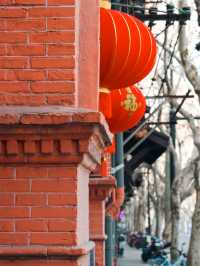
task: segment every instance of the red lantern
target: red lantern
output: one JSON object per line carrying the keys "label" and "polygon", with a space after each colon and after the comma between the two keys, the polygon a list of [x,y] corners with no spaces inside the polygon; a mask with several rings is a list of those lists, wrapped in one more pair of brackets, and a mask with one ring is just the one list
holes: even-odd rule
{"label": "red lantern", "polygon": [[[107,123],[108,121],[109,128],[112,133],[117,133],[125,131],[134,126],[139,122],[144,115],[144,114],[146,110],[146,103],[145,98],[139,89],[134,86],[133,86],[125,88],[119,89],[118,89],[111,91],[110,95],[111,99],[112,109],[112,114],[111,118],[106,117]],[[102,110],[100,105],[100,111]]]}
{"label": "red lantern", "polygon": [[150,72],[155,62],[156,56],[156,43],[151,32],[145,24],[138,19],[121,12],[112,10],[108,10],[101,8],[100,17],[101,17],[100,24],[101,29],[100,36],[100,86],[109,88],[110,89],[129,86],[141,80]]}

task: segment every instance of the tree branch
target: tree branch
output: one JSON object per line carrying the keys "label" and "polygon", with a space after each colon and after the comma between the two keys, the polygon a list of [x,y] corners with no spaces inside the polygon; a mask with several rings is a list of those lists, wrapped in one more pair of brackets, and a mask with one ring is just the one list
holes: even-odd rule
{"label": "tree branch", "polygon": [[[186,31],[187,26],[186,25],[182,25],[179,42],[179,50],[181,58],[186,77],[193,87],[196,94],[197,94],[199,100],[200,102],[200,86],[199,88],[200,81],[200,77],[198,73],[198,71],[196,67],[191,61],[189,57],[188,42],[188,38],[187,33],[189,33],[189,31]],[[184,6],[182,5],[185,5],[184,1],[180,1],[180,8]],[[196,0],[197,3],[198,1],[198,9],[199,7],[199,1]]]}

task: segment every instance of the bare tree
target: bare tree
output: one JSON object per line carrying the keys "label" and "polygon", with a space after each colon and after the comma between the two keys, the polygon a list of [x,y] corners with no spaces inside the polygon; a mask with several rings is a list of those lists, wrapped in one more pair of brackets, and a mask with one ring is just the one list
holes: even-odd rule
{"label": "bare tree", "polygon": [[[199,174],[200,168],[200,146],[199,127],[196,126],[194,120],[191,116],[187,114],[188,120],[190,122],[190,126],[192,130],[193,134],[194,143],[197,149],[197,157],[195,165],[195,179],[196,201],[195,210],[193,215],[192,224],[192,231],[189,252],[188,261],[188,265],[193,266],[199,266],[200,256],[200,211],[200,173]],[[195,65],[191,61],[189,56],[188,39],[187,30],[186,26],[182,26],[181,35],[179,48],[182,61],[185,73],[189,81],[192,85],[196,94],[197,94],[200,103],[200,76],[198,70]],[[193,2],[195,2],[197,10],[198,16],[198,21],[200,24],[200,2],[197,0]],[[181,0],[180,3],[180,7],[185,5],[185,1]]]}

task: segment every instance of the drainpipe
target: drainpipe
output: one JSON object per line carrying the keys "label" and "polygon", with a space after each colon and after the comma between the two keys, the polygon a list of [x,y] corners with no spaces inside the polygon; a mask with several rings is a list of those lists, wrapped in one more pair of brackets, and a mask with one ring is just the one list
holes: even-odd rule
{"label": "drainpipe", "polygon": [[[117,187],[115,191],[115,201],[113,202],[115,209],[119,210],[124,201],[124,163],[123,142],[123,135],[122,133],[118,133],[115,137],[116,147],[116,152],[114,156],[112,156],[112,163],[113,175],[115,176],[117,184]],[[113,219],[109,216],[106,216],[105,226],[106,236],[107,234],[106,247],[106,266],[112,266],[113,262],[115,245],[116,239],[115,232],[114,228],[115,228]]]}
{"label": "drainpipe", "polygon": [[113,227],[112,229],[113,222],[112,218],[110,216],[106,216],[105,225],[105,230],[107,237],[105,245],[105,266],[112,266],[113,256]]}
{"label": "drainpipe", "polygon": [[[106,216],[105,219],[105,231],[107,238],[105,244],[105,266],[112,266],[113,264],[113,240],[112,236],[113,234],[113,230],[112,226],[113,224],[113,220],[111,216]],[[111,160],[111,165],[113,169],[115,165],[115,157],[116,156],[112,155]]]}

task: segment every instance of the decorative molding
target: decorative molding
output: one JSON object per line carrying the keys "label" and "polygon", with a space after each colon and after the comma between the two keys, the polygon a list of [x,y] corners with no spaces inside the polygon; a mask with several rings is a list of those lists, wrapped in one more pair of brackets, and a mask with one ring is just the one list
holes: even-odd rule
{"label": "decorative molding", "polygon": [[93,200],[100,200],[102,201],[109,197],[113,189],[116,185],[116,181],[114,177],[111,176],[107,177],[92,176],[89,181],[89,191],[90,199]]}
{"label": "decorative molding", "polygon": [[100,130],[97,125],[80,123],[69,123],[65,125],[31,125],[5,126],[0,126],[0,163],[8,164],[19,163],[42,164],[64,164],[73,163],[77,164],[81,163],[90,170],[94,170],[95,166],[101,162],[101,153],[106,144]]}
{"label": "decorative molding", "polygon": [[107,239],[107,235],[105,234],[98,235],[100,234],[96,235],[98,234],[93,234],[91,235],[90,236],[90,240],[95,242],[99,241],[100,242],[105,241]]}

